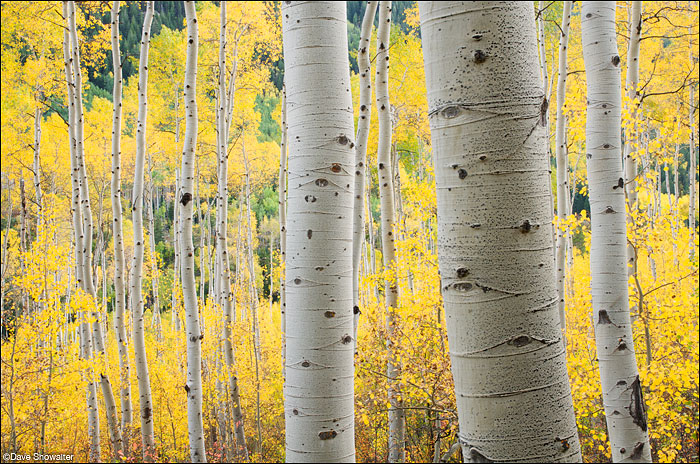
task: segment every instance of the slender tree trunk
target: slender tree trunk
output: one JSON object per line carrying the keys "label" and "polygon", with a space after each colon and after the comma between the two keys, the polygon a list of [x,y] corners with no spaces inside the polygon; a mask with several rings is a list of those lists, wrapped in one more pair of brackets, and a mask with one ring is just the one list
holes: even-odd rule
{"label": "slender tree trunk", "polygon": [[387,340],[387,370],[389,409],[388,414],[389,429],[388,462],[405,462],[405,414],[402,408],[401,392],[398,381],[401,369],[399,360],[395,352],[395,346],[397,346],[396,331],[398,300],[398,284],[395,239],[395,222],[394,184],[391,154],[392,125],[391,120],[388,80],[391,15],[392,2],[382,1],[379,5],[379,18],[377,38],[376,92],[379,127],[379,136],[377,153],[381,218],[382,250],[385,279],[385,300]]}
{"label": "slender tree trunk", "polygon": [[[641,1],[631,1],[629,40],[627,55],[627,74],[625,88],[629,99],[630,113],[633,120],[632,130],[626,129],[624,136],[624,163],[625,177],[624,182],[627,199],[627,203],[630,212],[627,221],[634,224],[638,208],[637,197],[637,155],[633,154],[639,151],[638,147],[637,116],[639,101],[637,93],[637,89],[639,78],[639,53],[641,37]],[[631,274],[636,267],[635,261],[636,255],[631,243],[627,246],[628,252],[629,273]]]}
{"label": "slender tree trunk", "polygon": [[197,137],[198,119],[196,92],[197,59],[199,35],[194,1],[187,1],[185,5],[188,41],[184,86],[185,90],[186,122],[182,160],[182,183],[178,206],[182,223],[181,243],[182,257],[182,285],[184,298],[187,341],[187,381],[185,388],[187,396],[188,429],[191,462],[206,462],[203,431],[202,400],[201,346],[203,335],[200,330],[194,270],[194,250],[192,233],[194,176],[194,166]]}
{"label": "slender tree trunk", "polygon": [[224,320],[224,358],[227,366],[230,400],[236,445],[236,455],[248,460],[248,451],[245,436],[240,400],[240,395],[236,373],[235,358],[232,329],[234,320],[233,314],[235,302],[235,296],[231,291],[231,281],[227,238],[228,226],[228,142],[231,116],[229,109],[234,97],[236,73],[235,56],[230,83],[231,87],[227,93],[226,77],[227,73],[226,56],[227,41],[226,36],[226,2],[220,4],[219,79],[217,115],[218,159],[217,227],[216,233],[217,243],[216,248],[217,252],[216,257],[219,268],[217,275],[217,290],[216,297],[223,310]]}
{"label": "slender tree trunk", "polygon": [[36,223],[37,236],[43,219],[43,202],[42,204],[43,194],[41,184],[40,168],[41,170],[40,159],[41,127],[42,115],[41,109],[37,107],[35,110],[35,120],[34,143],[33,148],[34,156],[33,167],[37,212]]}
{"label": "slender tree trunk", "polygon": [[153,314],[152,325],[155,325],[157,336],[159,340],[162,338],[162,331],[159,294],[159,274],[157,254],[155,244],[154,221],[153,191],[154,186],[152,170],[151,155],[149,150],[147,155],[148,159],[149,183],[148,181],[146,200],[147,208],[146,210],[147,214],[149,241],[149,248],[151,260],[152,285],[153,301]]}
{"label": "slender tree trunk", "polygon": [[282,336],[281,345],[282,373],[283,379],[285,376],[286,340],[286,288],[285,284],[286,266],[286,209],[287,187],[287,146],[288,140],[287,129],[286,88],[283,84],[282,94],[281,115],[280,168],[278,193],[279,191],[279,213],[280,235],[280,311],[281,319],[280,323]]}
{"label": "slender tree trunk", "polygon": [[262,449],[260,398],[260,373],[261,355],[258,304],[259,301],[256,280],[255,264],[253,248],[251,209],[250,196],[251,196],[250,185],[250,174],[249,167],[244,140],[245,134],[242,134],[241,138],[243,142],[242,148],[244,161],[245,173],[245,192],[247,215],[247,230],[249,279],[249,293],[251,309],[253,321],[253,335],[255,362],[256,400],[256,418],[258,438],[256,445],[259,453]]}
{"label": "slender tree trunk", "polygon": [[[76,94],[77,90],[75,83],[78,77],[74,75],[72,48],[71,44],[72,38],[71,30],[75,24],[75,10],[73,2],[63,1],[63,15],[69,24],[64,30],[63,50],[66,78],[68,93],[70,153],[71,157],[72,213],[75,247],[76,280],[79,287],[83,287],[84,271],[83,225],[81,207],[81,194],[76,132],[77,118]],[[99,414],[93,368],[89,367],[84,371],[87,382],[86,398],[88,421],[88,437],[90,442],[88,459],[93,462],[101,461]],[[80,348],[81,358],[89,361],[92,357],[92,342],[88,322],[83,320],[79,325],[80,331]],[[24,226],[22,218],[21,243],[23,247]],[[23,196],[23,180],[19,179],[22,194]]]}
{"label": "slender tree trunk", "polygon": [[171,330],[180,331],[180,320],[178,312],[180,304],[179,296],[179,292],[181,268],[180,261],[181,257],[180,250],[180,217],[178,205],[178,200],[181,191],[180,182],[181,184],[179,171],[177,168],[175,171],[175,191],[173,203],[173,241],[174,257],[173,278],[171,298],[172,303],[171,324]]}
{"label": "slender tree trunk", "polygon": [[605,412],[614,462],[651,461],[645,407],[636,362],[629,310],[624,191],[621,187],[623,178],[619,147],[620,140],[621,106],[620,72],[615,29],[615,2],[584,2],[582,8],[582,40],[584,61],[588,86],[586,136],[589,194],[591,209],[591,288],[596,340]]}
{"label": "slender tree trunk", "polygon": [[568,181],[569,173],[568,160],[566,144],[566,122],[563,110],[566,97],[567,62],[568,40],[572,1],[565,1],[563,8],[560,43],[559,48],[559,68],[557,82],[557,104],[555,136],[557,177],[557,211],[558,223],[556,243],[556,267],[557,289],[559,298],[558,307],[562,332],[566,347],[566,299],[565,280],[567,264],[566,253],[567,248],[566,239],[568,232],[568,227],[566,231],[561,225],[566,221],[569,208],[569,185]]}
{"label": "slender tree trunk", "polygon": [[553,254],[553,233],[544,95],[538,67],[534,9],[526,2],[464,4],[460,2],[419,2],[437,193],[438,221],[438,254],[459,420],[459,438],[465,462],[580,462],[581,457],[559,321]]}
{"label": "slender tree trunk", "polygon": [[339,2],[291,2],[282,4],[283,35],[289,128],[289,191],[287,219],[287,346],[285,396],[286,456],[287,462],[355,462],[353,384],[352,239],[353,205],[354,132],[347,45],[346,6]]}
{"label": "slender tree trunk", "polygon": [[360,283],[360,263],[362,244],[365,239],[365,198],[364,194],[365,184],[365,171],[367,147],[371,118],[372,103],[370,49],[370,44],[372,29],[379,1],[368,1],[363,19],[357,58],[360,71],[360,100],[359,119],[357,125],[355,152],[354,212],[353,231],[353,311],[354,317],[353,336],[355,354],[357,350],[357,335],[360,313],[359,297]]}
{"label": "slender tree trunk", "polygon": [[[696,140],[695,139],[696,131],[694,119],[694,114],[697,107],[695,101],[695,87],[696,83],[691,83],[689,91],[689,124],[690,128],[689,145],[689,155],[690,159],[689,168],[689,210],[690,250],[689,255],[692,262],[695,258],[696,247],[695,243],[696,227],[695,219],[696,205],[696,185],[697,169],[695,149]],[[691,48],[691,63],[693,63],[692,46]]]}
{"label": "slender tree trunk", "polygon": [[136,151],[132,200],[132,214],[134,245],[134,253],[131,272],[130,292],[132,319],[132,334],[134,346],[134,356],[138,382],[143,460],[149,462],[155,460],[156,456],[153,420],[153,407],[144,333],[144,303],[142,293],[142,273],[144,253],[143,219],[144,191],[144,166],[146,147],[146,135],[148,67],[148,57],[151,26],[154,13],[154,2],[148,2],[145,15],[141,42],[139,66],[138,101],[139,105],[136,136]]}

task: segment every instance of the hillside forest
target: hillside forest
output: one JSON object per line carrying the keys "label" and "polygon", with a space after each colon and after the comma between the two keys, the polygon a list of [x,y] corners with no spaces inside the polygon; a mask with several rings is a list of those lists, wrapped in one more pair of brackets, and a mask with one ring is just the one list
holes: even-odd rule
{"label": "hillside forest", "polygon": [[539,1],[531,2],[349,2],[3,1],[1,84],[1,449],[4,462],[606,462],[698,462],[700,450],[698,303],[698,3],[681,1]]}

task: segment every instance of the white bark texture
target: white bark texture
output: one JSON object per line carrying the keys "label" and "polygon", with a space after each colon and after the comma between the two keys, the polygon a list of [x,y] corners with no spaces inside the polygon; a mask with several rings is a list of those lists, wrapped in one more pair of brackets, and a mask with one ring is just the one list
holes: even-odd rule
{"label": "white bark texture", "polygon": [[36,219],[37,221],[37,234],[38,236],[43,216],[43,205],[42,201],[43,195],[41,186],[40,173],[41,168],[40,157],[41,131],[42,111],[38,106],[35,110],[35,126],[33,151],[34,153],[33,169],[35,190],[37,211]]}
{"label": "white bark texture", "polygon": [[235,298],[231,291],[231,282],[227,240],[228,222],[228,141],[231,117],[228,109],[233,100],[235,88],[235,64],[231,77],[231,92],[227,94],[226,79],[227,70],[226,63],[226,4],[224,1],[221,5],[220,16],[219,76],[219,90],[217,112],[218,162],[217,225],[217,255],[221,268],[217,278],[219,279],[217,300],[222,307],[224,319],[224,356],[228,371],[228,382],[230,399],[231,417],[234,426],[236,445],[236,455],[248,460],[248,453],[245,436],[243,420],[240,403],[240,395],[235,367],[235,357],[232,328],[234,319],[233,314],[233,306]]}
{"label": "white bark texture", "polygon": [[355,458],[354,441],[352,267],[352,250],[354,143],[352,139],[354,131],[347,45],[346,8],[342,2],[284,2],[282,6],[283,36],[289,129],[289,190],[287,218],[287,337],[286,382],[284,388],[286,428],[286,458],[288,462],[353,462]]}
{"label": "white bark texture", "polygon": [[184,85],[185,90],[186,124],[182,159],[180,196],[178,200],[181,222],[181,233],[182,285],[185,308],[185,315],[187,343],[187,382],[185,386],[187,398],[188,422],[188,432],[191,462],[206,462],[202,410],[202,389],[201,372],[202,368],[201,345],[204,336],[200,328],[194,271],[195,267],[194,249],[192,231],[194,196],[194,170],[198,125],[198,118],[196,96],[197,57],[198,49],[198,26],[194,1],[187,1],[185,5],[188,41]]}
{"label": "white bark texture", "polygon": [[287,177],[287,157],[288,135],[286,100],[286,87],[283,83],[282,96],[281,113],[280,169],[279,176],[278,196],[279,212],[280,236],[280,314],[281,318],[280,322],[282,338],[281,341],[281,348],[282,371],[283,379],[285,374],[284,369],[286,354],[286,292],[285,277],[286,271],[285,267],[286,261],[286,219]]}
{"label": "white bark texture", "polygon": [[[71,30],[75,25],[75,8],[73,2],[63,1],[63,15],[68,24],[64,31],[63,48],[69,111],[69,122],[68,126],[70,142],[72,196],[72,215],[75,246],[76,280],[79,287],[83,289],[84,270],[83,261],[83,226],[81,208],[81,195],[76,133],[77,116],[75,80],[71,42],[72,38]],[[88,459],[92,462],[98,462],[101,458],[99,416],[96,388],[93,369],[89,367],[85,373],[87,383],[86,396],[88,423],[88,436],[90,443]],[[90,360],[92,356],[92,341],[88,323],[84,321],[80,325],[80,352],[83,359]],[[20,211],[22,215],[22,231],[24,231],[24,205],[23,179],[20,183],[22,198],[22,203]],[[22,245],[24,235],[22,232]]]}
{"label": "white bark texture", "polygon": [[177,201],[180,195],[180,178],[179,169],[175,169],[175,189],[173,211],[173,245],[174,253],[173,276],[173,283],[171,297],[171,330],[180,332],[180,318],[178,312],[180,304],[179,295],[181,268],[180,261],[181,257],[180,248],[180,215]]}
{"label": "white bark texture", "polygon": [[621,102],[620,72],[615,29],[615,1],[602,2],[583,2],[581,19],[583,52],[587,83],[587,108],[586,141],[589,194],[591,210],[591,287],[594,322],[604,407],[612,451],[612,457],[614,462],[651,461],[645,407],[637,367],[629,312],[625,204],[620,148]]}
{"label": "white bark texture", "polygon": [[[639,101],[637,97],[637,89],[639,78],[639,55],[642,23],[641,18],[641,1],[632,1],[631,5],[629,39],[627,55],[627,71],[625,89],[630,100],[630,113],[633,120],[633,127],[625,131],[624,155],[625,187],[630,215],[626,220],[633,223],[634,213],[638,208],[637,200],[638,196],[637,189],[637,159],[634,153],[639,151],[638,147],[637,116]],[[628,248],[628,271],[630,275],[636,272],[636,252],[630,243]]]}
{"label": "white bark texture", "polygon": [[357,125],[355,153],[354,211],[353,232],[353,328],[354,348],[357,353],[357,334],[361,310],[359,297],[360,281],[360,268],[362,245],[365,239],[365,205],[364,201],[366,153],[371,119],[372,104],[370,46],[373,25],[379,1],[368,1],[363,19],[357,58],[360,71],[360,98],[359,118]]}
{"label": "white bark texture", "polygon": [[549,165],[543,90],[538,65],[534,10],[528,2],[419,2],[437,193],[438,221],[438,253],[459,422],[459,436],[465,462],[580,462],[581,457],[557,309],[557,292],[555,283]]}
{"label": "white bark texture", "polygon": [[113,98],[112,162],[112,177],[111,182],[112,210],[114,219],[112,223],[114,251],[114,283],[115,299],[114,316],[115,334],[117,339],[119,359],[120,381],[119,387],[121,402],[121,425],[123,433],[130,427],[132,420],[132,407],[130,381],[130,363],[128,353],[128,341],[125,328],[125,287],[124,274],[125,264],[123,234],[121,196],[121,127],[122,105],[122,67],[119,44],[119,17],[120,1],[114,1],[111,18],[113,67],[114,71]]}
{"label": "white bark texture", "polygon": [[154,2],[148,2],[145,15],[140,48],[138,94],[138,112],[136,138],[136,150],[132,199],[132,214],[134,249],[134,256],[132,261],[130,289],[130,303],[132,315],[132,331],[135,365],[138,380],[139,400],[139,407],[141,423],[142,455],[145,462],[155,460],[155,448],[153,418],[153,407],[144,333],[144,303],[142,293],[142,273],[144,253],[144,241],[143,226],[144,168],[146,145],[146,136],[148,65],[148,56],[151,26],[154,14]]}
{"label": "white bark texture", "polygon": [[396,214],[394,196],[394,181],[391,150],[392,138],[391,106],[389,96],[389,58],[391,15],[392,1],[381,1],[379,5],[379,18],[378,23],[375,91],[379,125],[377,154],[380,202],[383,265],[386,276],[384,282],[387,338],[387,371],[389,407],[388,416],[389,435],[388,440],[388,462],[405,462],[405,413],[402,408],[401,394],[398,382],[400,371],[400,362],[396,356],[394,348],[396,344],[396,310],[398,306],[398,289],[395,239],[396,227]]}
{"label": "white bark texture", "polygon": [[[555,135],[555,143],[557,178],[557,215],[560,224],[567,219],[569,208],[569,168],[566,141],[566,121],[563,112],[564,103],[566,98],[567,60],[568,41],[572,2],[567,0],[563,7],[560,42],[559,47],[559,65],[557,83],[557,103]],[[556,272],[559,316],[562,331],[566,341],[566,304],[565,281],[565,271],[567,267],[566,251],[567,247],[566,238],[568,232],[559,227],[556,236]]]}

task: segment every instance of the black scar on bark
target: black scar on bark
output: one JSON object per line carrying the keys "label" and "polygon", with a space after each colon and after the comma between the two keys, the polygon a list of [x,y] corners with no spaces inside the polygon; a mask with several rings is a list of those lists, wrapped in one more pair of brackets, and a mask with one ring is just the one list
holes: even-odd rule
{"label": "black scar on bark", "polygon": [[598,323],[601,324],[612,324],[612,322],[606,310],[600,310],[599,313],[599,319]]}
{"label": "black scar on bark", "polygon": [[[647,417],[640,380],[638,374],[631,386],[631,398],[629,410],[635,424],[638,425],[645,433],[647,430]],[[637,448],[638,444],[635,448],[633,455],[637,452]],[[640,449],[639,453],[641,453]]]}
{"label": "black scar on bark", "polygon": [[644,447],[644,443],[640,442],[637,442],[630,457],[630,459],[637,460],[641,458]]}
{"label": "black scar on bark", "polygon": [[353,308],[353,314],[359,314],[361,313],[359,308],[356,304]]}
{"label": "black scar on bark", "polygon": [[186,384],[185,383],[184,388],[187,393],[189,393],[190,389],[190,387]]}
{"label": "black scar on bark", "polygon": [[191,193],[187,192],[185,192],[182,196],[180,202],[183,206],[185,206],[192,200],[192,196]]}
{"label": "black scar on bark", "polygon": [[618,188],[623,188],[624,186],[624,179],[619,177],[618,182],[614,187],[613,185],[613,190],[617,189]]}
{"label": "black scar on bark", "polygon": [[318,435],[321,440],[326,440],[335,438],[337,436],[337,432],[335,430],[332,430],[328,431],[324,431],[319,433]]}

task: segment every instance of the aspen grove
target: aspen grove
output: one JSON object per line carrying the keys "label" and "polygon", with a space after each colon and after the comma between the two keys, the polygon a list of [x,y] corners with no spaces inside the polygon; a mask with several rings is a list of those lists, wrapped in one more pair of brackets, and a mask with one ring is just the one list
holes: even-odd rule
{"label": "aspen grove", "polygon": [[695,1],[418,2],[2,1],[0,277],[1,461],[155,462],[698,462],[700,454],[698,156],[699,8]]}

